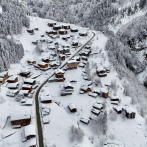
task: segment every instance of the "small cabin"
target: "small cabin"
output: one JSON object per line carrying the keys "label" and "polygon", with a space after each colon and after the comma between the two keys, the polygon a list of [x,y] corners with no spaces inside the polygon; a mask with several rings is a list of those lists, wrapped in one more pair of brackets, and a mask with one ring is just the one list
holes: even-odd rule
{"label": "small cabin", "polygon": [[0,78],[0,83],[3,84],[5,83],[5,79],[4,78]]}
{"label": "small cabin", "polygon": [[9,77],[7,81],[9,83],[14,83],[18,82],[18,77],[17,77],[11,76],[13,77]]}
{"label": "small cabin", "polygon": [[66,54],[70,53],[70,48],[66,47],[64,48],[63,49],[63,53]]}
{"label": "small cabin", "polygon": [[50,27],[54,27],[52,26],[56,25],[56,22],[52,21],[53,22],[49,22],[48,25]]}
{"label": "small cabin", "polygon": [[6,79],[8,76],[8,72],[7,71],[5,72],[0,73],[0,78]]}
{"label": "small cabin", "polygon": [[64,61],[66,57],[65,55],[61,54],[59,54],[59,57],[61,61]]}
{"label": "small cabin", "polygon": [[66,72],[61,69],[57,69],[55,72],[56,78],[64,78],[64,74]]}
{"label": "small cabin", "polygon": [[28,79],[24,79],[24,84],[36,85],[34,84],[36,84],[36,80],[34,79],[26,78]]}
{"label": "small cabin", "polygon": [[71,60],[67,62],[67,67],[70,68],[77,68],[78,64],[78,62],[74,60]]}
{"label": "small cabin", "polygon": [[70,31],[73,32],[78,32],[78,29],[76,28],[71,28]]}
{"label": "small cabin", "polygon": [[103,109],[103,104],[101,104],[95,103],[93,106],[93,108],[100,110]]}
{"label": "small cabin", "polygon": [[15,97],[19,92],[18,90],[11,90],[9,89],[6,94],[6,95],[11,97]]}
{"label": "small cabin", "polygon": [[74,91],[74,88],[71,83],[66,83],[64,86],[65,91]]}
{"label": "small cabin", "polygon": [[25,126],[30,124],[31,120],[31,118],[30,114],[23,114],[19,113],[21,114],[11,114],[10,119],[12,127],[14,125],[16,125]]}
{"label": "small cabin", "polygon": [[89,57],[90,53],[90,51],[82,51],[78,54],[81,56],[84,56]]}
{"label": "small cabin", "polygon": [[111,101],[118,101],[119,103],[120,97],[118,96],[111,96]]}
{"label": "small cabin", "polygon": [[130,107],[125,107],[127,108],[122,108],[124,109],[126,113],[126,117],[130,119],[134,119],[136,114]]}
{"label": "small cabin", "polygon": [[106,70],[101,66],[100,65],[97,69],[97,71],[96,71],[98,76],[101,77],[106,77],[107,75]]}
{"label": "small cabin", "polygon": [[39,62],[38,65],[40,68],[45,68],[43,69],[48,68],[48,64],[44,62]]}
{"label": "small cabin", "polygon": [[81,85],[80,90],[84,92],[85,93],[87,93],[91,91],[91,88],[89,86],[85,85]]}
{"label": "small cabin", "polygon": [[88,125],[90,121],[90,119],[88,118],[83,117],[79,120],[82,122]]}
{"label": "small cabin", "polygon": [[52,97],[48,96],[41,96],[40,99],[41,103],[45,103],[44,104],[48,103],[52,103]]}
{"label": "small cabin", "polygon": [[75,104],[71,103],[68,105],[68,109],[69,108],[71,112],[76,112],[77,110],[77,106],[76,108]]}
{"label": "small cabin", "polygon": [[23,70],[25,71],[21,71],[20,74],[21,76],[26,77],[30,76],[30,71],[28,70]]}
{"label": "small cabin", "polygon": [[22,86],[22,90],[29,90],[30,93],[33,89],[32,86],[32,85],[27,84],[23,84]]}
{"label": "small cabin", "polygon": [[57,51],[57,53],[62,54],[64,54],[64,49],[62,48],[58,48]]}
{"label": "small cabin", "polygon": [[19,87],[19,83],[9,83],[7,86],[8,89],[17,89]]}
{"label": "small cabin", "polygon": [[52,61],[54,62],[50,62],[49,65],[53,68],[54,67],[58,67],[59,65],[60,64],[56,61]]}
{"label": "small cabin", "polygon": [[67,30],[63,29],[61,29],[60,31],[59,29],[59,34],[62,35],[66,35],[67,34]]}
{"label": "small cabin", "polygon": [[62,28],[67,30],[70,29],[70,25],[64,24],[63,23]]}
{"label": "small cabin", "polygon": [[108,98],[109,94],[109,93],[106,89],[102,88],[101,89],[101,96],[104,98]]}
{"label": "small cabin", "polygon": [[113,109],[118,113],[116,114],[121,114],[122,112],[122,108],[118,106],[117,107],[113,107]]}
{"label": "small cabin", "polygon": [[73,47],[78,47],[79,43],[78,41],[73,41],[72,44]]}
{"label": "small cabin", "polygon": [[53,30],[58,30],[62,29],[62,26],[60,25],[54,25],[53,28]]}
{"label": "small cabin", "polygon": [[28,58],[27,63],[31,65],[36,64],[36,61],[31,59],[29,59]]}
{"label": "small cabin", "polygon": [[26,98],[29,94],[30,93],[29,90],[20,90],[18,94],[20,96],[26,96]]}
{"label": "small cabin", "polygon": [[81,32],[80,31],[79,36],[87,36],[87,32]]}
{"label": "small cabin", "polygon": [[32,125],[25,126],[24,129],[25,134],[25,138],[28,140],[32,138],[36,137],[36,131],[35,126],[31,124]]}
{"label": "small cabin", "polygon": [[46,34],[49,35],[57,35],[58,34],[57,31],[51,31],[47,32],[46,30]]}
{"label": "small cabin", "polygon": [[42,61],[46,63],[49,63],[49,57],[46,57],[46,56],[42,58]]}

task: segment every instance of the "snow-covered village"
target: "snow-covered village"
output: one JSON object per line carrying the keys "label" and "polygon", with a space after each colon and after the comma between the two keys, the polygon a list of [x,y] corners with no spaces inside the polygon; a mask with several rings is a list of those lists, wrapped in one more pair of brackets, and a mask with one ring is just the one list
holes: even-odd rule
{"label": "snow-covered village", "polygon": [[[146,45],[147,29],[146,25],[147,19],[146,5],[143,0],[129,1],[126,6],[122,0],[115,1],[109,0],[100,1],[92,0],[80,0],[75,2],[71,0],[62,0],[61,2],[49,0],[50,1],[22,0],[0,0],[0,100],[0,147],[100,147],[147,147],[147,68],[147,49]],[[103,22],[104,27],[94,18],[102,19],[97,16],[101,11],[101,7],[106,11],[105,7],[113,11],[109,21],[106,12],[104,16],[105,22]],[[64,13],[71,9],[69,15]],[[77,8],[81,9],[84,12],[78,12]],[[74,13],[77,14],[74,21]],[[81,17],[85,19],[80,20]]]}

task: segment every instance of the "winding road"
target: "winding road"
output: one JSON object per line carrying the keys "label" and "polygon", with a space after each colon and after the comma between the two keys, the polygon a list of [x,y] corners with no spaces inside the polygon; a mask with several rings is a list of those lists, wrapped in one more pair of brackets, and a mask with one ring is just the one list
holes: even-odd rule
{"label": "winding road", "polygon": [[[36,120],[37,132],[38,136],[37,137],[37,146],[40,147],[44,147],[43,137],[43,133],[42,128],[40,114],[39,104],[39,100],[38,96],[41,89],[46,83],[55,73],[54,71],[45,81],[40,84],[36,91],[34,95],[35,103],[36,114],[36,118],[37,122]],[[73,58],[77,53],[83,49],[86,45],[87,44],[95,37],[95,33],[93,32],[92,32],[93,34],[91,38],[84,44],[73,54],[63,62],[59,68],[60,69],[64,67],[67,63],[67,62]]]}

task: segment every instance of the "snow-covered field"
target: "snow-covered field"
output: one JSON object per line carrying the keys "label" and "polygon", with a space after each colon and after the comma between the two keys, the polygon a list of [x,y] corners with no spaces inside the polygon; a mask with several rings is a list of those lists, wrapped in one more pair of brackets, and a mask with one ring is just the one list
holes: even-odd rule
{"label": "snow-covered field", "polygon": [[[42,124],[44,143],[47,144],[54,144],[58,147],[94,147],[101,146],[102,138],[105,138],[104,146],[109,147],[113,146],[118,147],[147,147],[146,128],[145,120],[138,114],[135,106],[131,104],[131,98],[124,95],[123,90],[124,90],[123,86],[124,80],[120,80],[116,72],[113,67],[109,64],[109,60],[106,51],[104,50],[107,39],[102,33],[94,32],[95,36],[93,40],[88,44],[91,46],[91,53],[88,58],[88,62],[80,61],[90,65],[88,67],[82,68],[78,66],[78,68],[73,70],[66,70],[64,76],[66,80],[63,82],[48,82],[44,85],[39,94],[39,97],[46,95],[52,96],[53,103],[45,105],[52,110],[51,111],[50,114],[45,117],[50,120],[49,124]],[[79,37],[78,33],[72,33],[68,30],[68,34],[73,35],[68,41],[64,41],[61,37],[59,38],[53,39],[47,36],[45,32],[48,31],[52,31],[52,28],[47,26],[47,25],[50,20],[42,19],[35,17],[31,17],[31,25],[29,29],[39,28],[39,30],[34,32],[34,35],[30,35],[24,27],[22,34],[14,37],[24,45],[25,54],[23,58],[20,62],[20,64],[13,64],[8,71],[9,75],[14,75],[18,76],[20,85],[20,87],[24,79],[18,73],[23,69],[31,69],[32,77],[39,74],[41,75],[35,79],[41,83],[55,70],[52,68],[46,71],[36,70],[33,65],[28,65],[27,60],[29,58],[34,60],[39,63],[45,55],[51,56],[53,51],[48,49],[51,45],[46,43],[42,43],[42,47],[44,50],[44,52],[39,54],[36,51],[36,46],[31,43],[41,39],[50,40],[54,42],[51,44],[58,42],[60,47],[63,45],[69,45],[71,54],[74,54],[78,48],[73,48],[71,44],[73,40],[77,40],[82,44],[89,40],[92,34],[90,30],[82,28],[75,26],[81,31],[88,31],[88,37]],[[2,128],[5,124],[7,117],[12,114],[19,113],[30,113],[32,118],[31,124],[36,125],[34,101],[32,106],[23,106],[13,98],[6,96],[7,88],[7,84],[1,85],[1,96],[4,97],[5,101],[4,103],[0,104],[1,111],[0,112],[0,147],[28,147],[27,143],[22,143],[21,138],[21,134],[24,128],[16,129],[12,129],[9,118],[4,129]],[[101,129],[99,133],[95,133],[91,124],[91,122],[87,125],[81,122],[80,121],[81,117],[85,117],[88,118],[95,115],[91,111],[94,104],[99,101],[103,101],[107,107],[103,111],[107,111],[107,125],[108,129],[106,134],[102,133]],[[129,106],[136,114],[135,119],[129,119],[123,116],[123,114],[117,114],[114,122],[110,117],[110,110],[114,112],[113,107],[117,107],[113,104],[112,105],[110,99],[114,94],[120,96],[120,101],[118,105],[123,108]],[[84,70],[91,75],[91,80],[92,84],[91,89],[96,89],[97,90],[103,87],[104,88],[109,91],[109,95],[108,99],[102,98],[99,94],[96,99],[88,95],[88,93],[80,94],[80,88],[82,84],[87,85],[90,81],[84,80],[83,77],[85,77]],[[69,136],[70,138],[70,128],[73,124],[76,128],[80,128],[84,132],[83,141],[79,142],[77,141],[71,142]],[[72,83],[74,91],[71,95],[65,96],[61,96],[60,93],[63,88],[65,83],[69,83],[71,80],[75,80],[78,82]],[[100,68],[102,67],[106,67],[110,68],[110,73],[107,73],[107,77],[99,77],[96,73],[96,67]],[[69,103],[74,103],[77,107],[77,112],[73,113],[70,112],[68,107]],[[112,81],[116,81],[116,89],[109,88],[105,85],[111,85]],[[101,83],[100,85],[96,86],[96,81],[98,78]],[[57,55],[54,59],[61,64]],[[4,139],[3,140],[4,136],[9,136],[8,135],[12,134],[12,135]],[[40,102],[40,111],[42,106]],[[75,27],[73,24],[71,27]],[[42,34],[45,37],[41,37]]]}

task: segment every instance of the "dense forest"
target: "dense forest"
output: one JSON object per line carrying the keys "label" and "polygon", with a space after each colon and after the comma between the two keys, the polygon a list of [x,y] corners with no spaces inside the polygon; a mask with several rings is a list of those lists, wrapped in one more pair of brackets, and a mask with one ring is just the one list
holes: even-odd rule
{"label": "dense forest", "polygon": [[17,0],[16,1],[6,0],[0,0],[0,5],[2,8],[2,12],[0,15],[0,71],[4,71],[8,69],[10,65],[10,63],[18,63],[21,58],[23,57],[24,53],[23,47],[21,44],[17,44],[13,38],[14,37],[12,37],[8,39],[7,38],[8,35],[12,36],[16,34],[21,34],[23,25],[24,26],[27,27],[29,27],[30,23],[30,21],[28,17],[27,16],[27,12],[25,7],[20,4]]}

